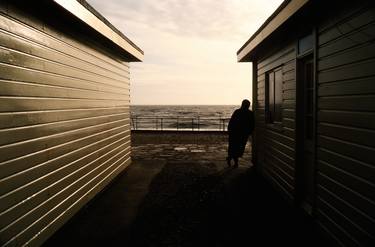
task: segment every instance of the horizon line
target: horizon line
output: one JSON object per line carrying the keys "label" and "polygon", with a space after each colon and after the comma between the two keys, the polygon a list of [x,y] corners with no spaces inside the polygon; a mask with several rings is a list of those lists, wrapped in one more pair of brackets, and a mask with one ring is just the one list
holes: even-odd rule
{"label": "horizon line", "polygon": [[241,104],[130,104],[130,106],[228,106],[239,105]]}

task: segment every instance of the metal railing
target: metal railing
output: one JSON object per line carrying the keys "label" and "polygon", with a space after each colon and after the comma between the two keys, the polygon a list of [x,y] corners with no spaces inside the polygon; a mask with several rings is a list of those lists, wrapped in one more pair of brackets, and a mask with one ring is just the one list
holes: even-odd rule
{"label": "metal railing", "polygon": [[201,117],[198,116],[194,117],[178,117],[162,116],[158,117],[140,116],[131,116],[131,130],[158,130],[162,131],[166,130],[189,131],[226,131],[229,120],[229,118],[223,118]]}

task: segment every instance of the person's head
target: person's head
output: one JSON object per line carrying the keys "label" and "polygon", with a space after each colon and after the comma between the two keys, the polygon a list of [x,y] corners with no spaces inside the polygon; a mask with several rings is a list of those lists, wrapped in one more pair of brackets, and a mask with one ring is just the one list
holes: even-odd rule
{"label": "person's head", "polygon": [[245,99],[242,101],[241,108],[244,109],[249,109],[250,105],[251,104],[249,100]]}

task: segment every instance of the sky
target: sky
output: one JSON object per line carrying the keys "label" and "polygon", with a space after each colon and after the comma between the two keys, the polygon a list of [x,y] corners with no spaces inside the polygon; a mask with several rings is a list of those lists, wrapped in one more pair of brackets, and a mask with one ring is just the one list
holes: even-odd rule
{"label": "sky", "polygon": [[131,104],[136,105],[239,105],[244,98],[251,99],[252,91],[252,78],[251,63],[238,63],[236,54],[239,49],[272,13],[281,4],[282,0],[146,0],[88,0],[88,2],[117,28],[145,52],[144,62],[130,64],[131,86]]}

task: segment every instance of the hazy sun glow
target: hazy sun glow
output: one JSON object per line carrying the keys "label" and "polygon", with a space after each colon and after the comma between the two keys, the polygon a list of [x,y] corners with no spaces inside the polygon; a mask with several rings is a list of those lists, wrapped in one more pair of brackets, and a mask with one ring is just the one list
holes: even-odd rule
{"label": "hazy sun glow", "polygon": [[88,2],[145,52],[144,63],[131,63],[131,104],[239,104],[243,98],[251,98],[252,91],[251,86],[252,76],[250,63],[236,63],[236,52],[244,43],[260,26],[273,11],[281,4],[282,0],[223,0],[219,1],[211,0],[166,0],[162,1],[146,0],[89,0]]}

